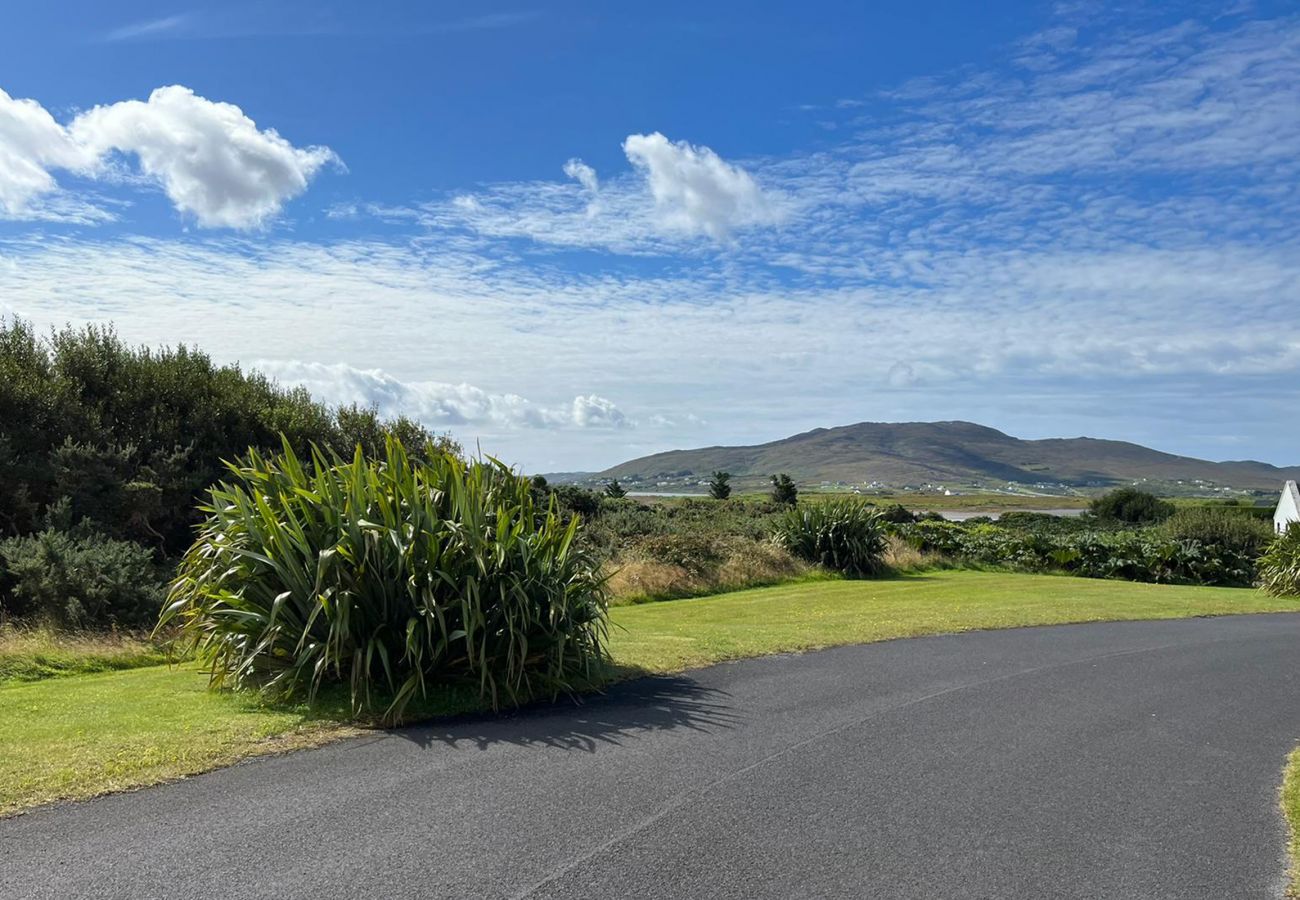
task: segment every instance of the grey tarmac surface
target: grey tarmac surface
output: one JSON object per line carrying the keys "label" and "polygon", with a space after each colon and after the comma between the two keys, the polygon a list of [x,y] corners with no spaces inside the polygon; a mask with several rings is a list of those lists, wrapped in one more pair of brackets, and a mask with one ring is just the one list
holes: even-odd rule
{"label": "grey tarmac surface", "polygon": [[747,661],[624,684],[584,703],[533,709],[505,718],[465,719],[348,740],[320,749],[258,760],[170,785],[40,810],[0,822],[0,897],[13,898],[655,897],[1050,898],[1247,898],[1279,896],[1284,885],[1284,828],[1276,801],[1281,767],[1300,734],[1300,616],[1268,615],[1160,622],[1066,626],[931,637]]}

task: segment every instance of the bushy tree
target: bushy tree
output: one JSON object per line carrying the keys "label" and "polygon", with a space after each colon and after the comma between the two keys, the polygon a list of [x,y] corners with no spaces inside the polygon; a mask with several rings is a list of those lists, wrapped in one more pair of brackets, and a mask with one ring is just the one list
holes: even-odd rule
{"label": "bushy tree", "polygon": [[1173,515],[1175,508],[1172,504],[1157,497],[1153,494],[1131,487],[1124,487],[1110,492],[1093,500],[1089,510],[1100,520],[1135,525],[1147,525],[1159,523]]}
{"label": "bushy tree", "polygon": [[30,534],[41,529],[46,510],[67,498],[74,523],[84,519],[110,538],[136,541],[168,555],[179,554],[192,539],[196,502],[205,489],[222,477],[224,461],[237,459],[249,449],[275,450],[283,437],[301,453],[314,444],[348,456],[358,444],[369,454],[381,453],[387,436],[395,436],[412,446],[459,450],[449,438],[436,438],[410,419],[383,420],[374,409],[352,406],[335,409],[313,400],[304,389],[286,389],[257,373],[217,364],[200,351],[185,347],[155,349],[126,346],[110,327],[67,328],[42,337],[24,320],[0,321],[0,536]]}
{"label": "bushy tree", "polygon": [[715,471],[712,475],[709,484],[709,493],[712,498],[716,500],[725,500],[729,498],[731,494],[731,488],[729,483],[731,478],[730,473],[723,471]]}
{"label": "bushy tree", "polygon": [[782,473],[770,477],[773,487],[771,496],[773,501],[778,504],[794,506],[797,502],[798,496],[797,486],[788,474]]}
{"label": "bushy tree", "polygon": [[593,518],[600,514],[601,508],[601,497],[596,492],[576,485],[566,484],[560,484],[551,488],[551,494],[555,497],[561,508],[571,513],[575,513],[585,518]]}
{"label": "bushy tree", "polygon": [[621,485],[617,479],[613,479],[605,485],[604,492],[607,497],[614,499],[620,499],[625,497],[627,492]]}

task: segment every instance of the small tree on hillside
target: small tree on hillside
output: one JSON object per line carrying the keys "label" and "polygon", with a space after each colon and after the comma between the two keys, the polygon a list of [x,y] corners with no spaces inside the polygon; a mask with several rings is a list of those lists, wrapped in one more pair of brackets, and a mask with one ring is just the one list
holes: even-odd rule
{"label": "small tree on hillside", "polygon": [[712,475],[709,485],[709,493],[712,498],[718,500],[725,500],[729,498],[731,494],[731,489],[729,483],[731,477],[730,473],[723,471],[715,471]]}
{"label": "small tree on hillside", "polygon": [[618,499],[626,497],[626,490],[620,484],[616,478],[607,484],[604,491],[606,496],[611,498]]}
{"label": "small tree on hillside", "polygon": [[772,476],[771,480],[773,485],[772,494],[773,501],[779,504],[794,506],[797,502],[798,492],[795,484],[788,474],[781,473]]}

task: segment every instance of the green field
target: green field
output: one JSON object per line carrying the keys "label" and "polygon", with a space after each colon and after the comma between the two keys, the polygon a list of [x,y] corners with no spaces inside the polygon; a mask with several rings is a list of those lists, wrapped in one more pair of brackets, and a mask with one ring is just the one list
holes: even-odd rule
{"label": "green field", "polygon": [[[817,489],[802,486],[799,497],[805,500],[828,499],[849,497],[882,506],[898,503],[914,511],[922,512],[936,510],[947,511],[991,512],[1030,511],[1087,508],[1092,497],[1080,495],[1055,495],[990,492],[973,492],[948,495],[930,491],[872,490],[861,493],[847,492],[841,489]],[[766,501],[770,496],[769,490],[738,491],[732,496],[753,501]],[[667,503],[680,502],[680,498],[673,497],[634,496],[637,501],[643,503]]]}
{"label": "green field", "polygon": [[[666,672],[735,658],[935,633],[1057,623],[1168,618],[1253,612],[1300,611],[1300,600],[1281,600],[1253,590],[1152,585],[1051,576],[962,571],[941,572],[872,581],[827,581],[763,588],[703,598],[616,608],[612,612],[612,652],[621,672]],[[339,702],[316,709],[263,705],[251,697],[206,691],[204,676],[190,667],[151,666],[132,670],[51,678],[30,683],[8,682],[0,691],[0,815],[60,798],[77,798],[169,780],[224,765],[244,757],[320,743],[351,732]],[[465,711],[475,703],[463,690],[432,700],[425,712]]]}

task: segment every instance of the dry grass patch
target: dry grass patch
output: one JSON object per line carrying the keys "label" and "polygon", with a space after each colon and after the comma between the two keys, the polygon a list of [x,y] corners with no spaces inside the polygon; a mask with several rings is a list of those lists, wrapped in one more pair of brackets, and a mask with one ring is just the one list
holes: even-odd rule
{"label": "dry grass patch", "polygon": [[607,565],[608,581],[613,602],[618,605],[694,597],[826,576],[773,542],[742,539],[709,542],[706,552],[693,554],[677,554],[681,561],[666,561],[646,552],[634,549],[614,559]]}

